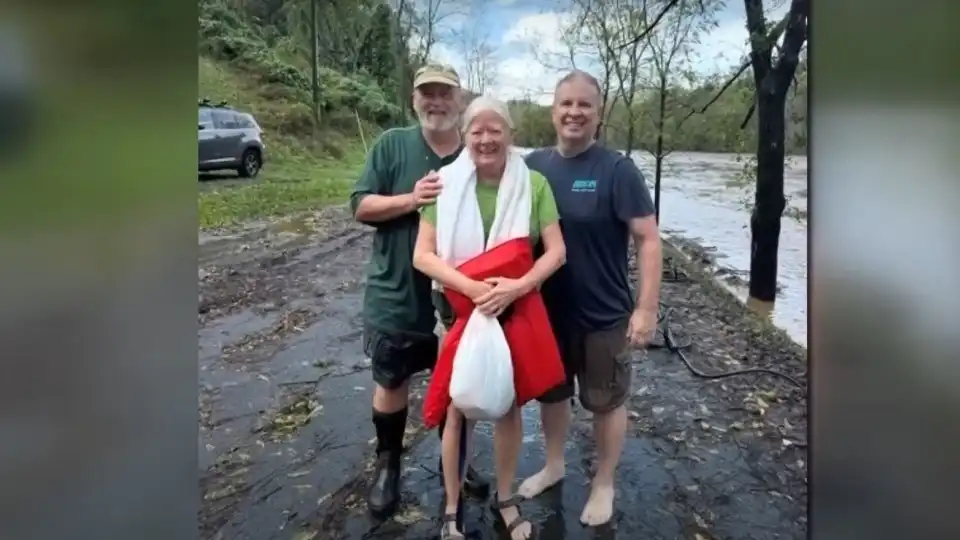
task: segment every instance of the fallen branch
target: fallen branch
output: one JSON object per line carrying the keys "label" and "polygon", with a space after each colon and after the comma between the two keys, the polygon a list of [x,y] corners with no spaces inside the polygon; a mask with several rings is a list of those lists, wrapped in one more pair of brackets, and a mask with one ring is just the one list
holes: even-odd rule
{"label": "fallen branch", "polygon": [[[724,92],[732,86],[745,72],[752,64],[752,59],[747,59],[708,102],[698,110],[692,108],[687,115],[681,120],[680,125],[681,125],[694,114],[702,114],[722,96]],[[790,18],[789,12],[782,20],[778,22],[766,37],[766,43],[768,44],[777,42],[784,31]],[[751,106],[748,116],[744,121],[742,125],[746,125],[753,113],[755,106]]]}
{"label": "fallen branch", "polygon": [[681,124],[694,114],[702,114],[723,95],[723,93],[737,81],[750,66],[750,62],[746,61],[741,66],[724,84],[712,98],[704,105],[699,109],[691,109],[687,115],[681,120]]}
{"label": "fallen branch", "polygon": [[745,129],[747,125],[755,111],[756,107],[756,95],[754,95],[754,99],[751,104],[744,118],[739,127],[741,130]]}
{"label": "fallen branch", "polygon": [[[746,114],[739,127],[741,130],[745,129],[752,117],[755,112],[756,107],[756,103],[757,97],[756,92],[754,92],[753,99],[749,108]],[[795,72],[793,77],[794,89],[794,96],[796,96],[798,92],[798,88],[799,82],[796,76]]]}

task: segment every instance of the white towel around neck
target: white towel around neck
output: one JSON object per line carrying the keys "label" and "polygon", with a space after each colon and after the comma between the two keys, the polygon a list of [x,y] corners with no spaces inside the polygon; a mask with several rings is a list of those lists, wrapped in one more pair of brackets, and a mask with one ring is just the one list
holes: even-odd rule
{"label": "white towel around neck", "polygon": [[465,149],[454,162],[437,171],[441,178],[443,189],[436,202],[437,208],[436,232],[438,256],[444,261],[454,267],[510,240],[530,236],[532,197],[530,182],[530,172],[521,154],[515,148],[509,148],[505,171],[498,189],[495,217],[488,236],[484,238],[483,226],[476,194],[476,168]]}

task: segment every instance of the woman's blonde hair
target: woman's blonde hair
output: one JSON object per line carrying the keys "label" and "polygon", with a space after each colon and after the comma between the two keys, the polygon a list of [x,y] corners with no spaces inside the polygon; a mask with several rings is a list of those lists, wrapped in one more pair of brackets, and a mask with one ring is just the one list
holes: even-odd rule
{"label": "woman's blonde hair", "polygon": [[470,102],[463,113],[462,122],[462,130],[466,133],[475,117],[481,112],[490,111],[495,113],[502,118],[507,127],[512,131],[515,127],[508,106],[505,102],[489,96],[478,96]]}

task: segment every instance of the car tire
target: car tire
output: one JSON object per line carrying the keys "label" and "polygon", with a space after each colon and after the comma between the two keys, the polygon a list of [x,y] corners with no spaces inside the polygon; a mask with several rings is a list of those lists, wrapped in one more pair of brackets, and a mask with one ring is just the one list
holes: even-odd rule
{"label": "car tire", "polygon": [[237,170],[240,177],[247,178],[255,178],[259,173],[262,166],[262,161],[259,151],[255,149],[248,149],[242,154],[241,163]]}

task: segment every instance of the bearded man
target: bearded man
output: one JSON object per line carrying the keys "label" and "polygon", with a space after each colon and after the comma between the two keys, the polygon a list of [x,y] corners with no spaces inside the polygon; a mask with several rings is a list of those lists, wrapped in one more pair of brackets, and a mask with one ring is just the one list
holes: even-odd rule
{"label": "bearded man", "polygon": [[[363,170],[350,198],[355,219],[375,228],[372,257],[367,268],[367,281],[363,305],[365,354],[371,359],[374,384],[373,417],[377,442],[377,459],[367,503],[373,514],[384,518],[395,511],[400,497],[399,488],[401,456],[408,413],[409,381],[414,374],[432,369],[438,357],[439,341],[434,332],[437,322],[429,278],[413,268],[412,259],[420,218],[418,209],[435,201],[442,189],[436,171],[455,160],[463,148],[459,125],[462,102],[459,76],[451,67],[432,64],[420,68],[415,76],[412,102],[420,125],[389,130],[382,134],[370,150]],[[464,487],[468,494],[484,497],[490,485],[471,468],[467,468]]]}

